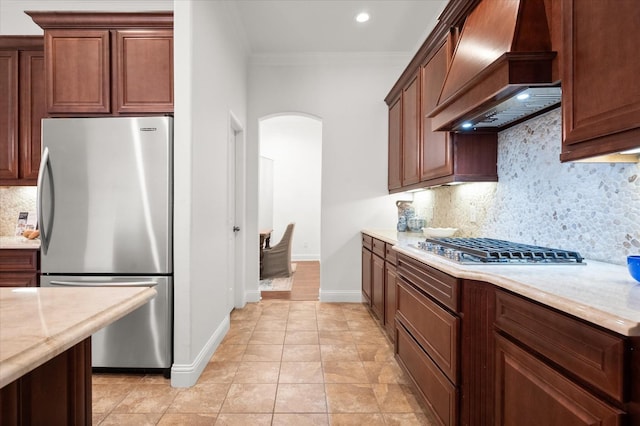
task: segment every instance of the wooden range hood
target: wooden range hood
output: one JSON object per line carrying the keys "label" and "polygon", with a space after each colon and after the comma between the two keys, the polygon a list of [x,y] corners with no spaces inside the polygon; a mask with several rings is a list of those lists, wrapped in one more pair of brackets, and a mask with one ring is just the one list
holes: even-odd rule
{"label": "wooden range hood", "polygon": [[[552,62],[556,55],[551,49],[551,38],[545,9],[544,0],[482,0],[465,21],[459,40],[449,66],[436,108],[429,113],[434,131],[464,131],[471,130],[498,131],[555,107],[560,101],[561,91],[558,82],[552,81]],[[525,93],[530,97],[525,101],[516,100],[514,96]]]}

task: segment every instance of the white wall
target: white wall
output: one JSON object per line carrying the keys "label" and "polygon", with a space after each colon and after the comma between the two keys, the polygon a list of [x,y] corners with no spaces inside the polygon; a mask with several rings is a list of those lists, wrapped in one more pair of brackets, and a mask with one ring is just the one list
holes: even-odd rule
{"label": "white wall", "polygon": [[[258,174],[258,120],[271,114],[295,112],[310,114],[320,118],[323,124],[322,163],[321,240],[321,301],[361,301],[360,230],[364,228],[388,227],[396,221],[397,211],[394,200],[387,192],[387,105],[382,101],[410,59],[408,55],[351,55],[347,56],[339,55],[313,55],[293,57],[253,57],[249,66],[248,157],[255,165],[249,164],[248,200],[257,208]],[[249,213],[257,216],[250,205]],[[406,193],[396,198],[406,198]]]}
{"label": "white wall", "polygon": [[[295,222],[292,245],[292,260],[320,260],[321,207],[322,129],[322,122],[314,118],[298,115],[282,115],[261,120],[259,128],[260,155],[273,160],[273,225],[272,244],[276,244],[281,238],[288,224]],[[262,182],[260,182],[260,195],[262,196]]]}
{"label": "white wall", "polygon": [[273,229],[274,217],[273,174],[273,160],[262,156],[259,159],[259,216],[258,225],[259,229]]}
{"label": "white wall", "polygon": [[[227,225],[227,152],[231,112],[245,127],[246,119],[246,44],[241,34],[237,34],[238,23],[229,3],[183,0],[175,2],[175,118],[175,207],[174,230],[175,298],[174,365],[172,371],[172,386],[190,386],[194,383],[229,327],[227,264],[229,260],[227,249],[227,237],[231,231]],[[241,234],[239,243],[255,246],[255,293],[257,293],[258,245],[258,233]],[[243,293],[245,277],[239,277]],[[247,228],[240,222],[241,229]]]}
{"label": "white wall", "polygon": [[87,11],[91,10],[98,11],[137,11],[160,10],[173,10],[173,0],[0,0],[0,35],[39,35],[43,33],[42,29],[27,15],[22,11],[42,11],[65,10]]}

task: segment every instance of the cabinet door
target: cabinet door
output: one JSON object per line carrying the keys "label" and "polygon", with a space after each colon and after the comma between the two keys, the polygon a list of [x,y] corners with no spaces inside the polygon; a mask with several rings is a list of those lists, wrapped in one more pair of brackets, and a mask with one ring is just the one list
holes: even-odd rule
{"label": "cabinet door", "polygon": [[371,268],[372,254],[371,252],[363,247],[362,250],[362,293],[365,299],[365,304],[370,305],[371,304],[372,284]]}
{"label": "cabinet door", "polygon": [[91,339],[87,338],[38,367],[0,389],[0,425],[84,425],[91,424],[92,410]]}
{"label": "cabinet door", "polygon": [[26,184],[36,184],[39,168],[41,149],[41,120],[46,116],[45,105],[45,82],[44,51],[22,51],[20,55],[20,132],[19,136],[20,168],[20,179]]}
{"label": "cabinet door", "polygon": [[18,179],[18,82],[18,75],[19,63],[17,51],[4,51],[0,50],[0,155],[0,179]]}
{"label": "cabinet door", "polygon": [[563,149],[561,160],[572,160],[629,149],[640,145],[640,85],[636,82],[640,71],[640,58],[637,54],[637,36],[634,30],[630,33],[624,29],[637,28],[640,21],[640,9],[636,0],[601,0],[597,1],[563,0],[562,5],[563,28],[562,77]]}
{"label": "cabinet door", "polygon": [[110,113],[110,46],[108,30],[59,30],[45,30],[45,59],[47,111],[51,114],[82,113]]}
{"label": "cabinet door", "polygon": [[372,255],[372,267],[371,271],[372,277],[372,309],[380,321],[384,323],[384,291],[385,269],[385,260],[376,255]]}
{"label": "cabinet door", "polygon": [[402,160],[401,156],[402,144],[402,137],[401,108],[402,104],[399,99],[389,107],[389,119],[388,156],[388,190],[399,189],[402,185],[402,178],[401,174],[402,168]]}
{"label": "cabinet door", "polygon": [[419,73],[416,73],[410,83],[404,88],[402,98],[402,187],[420,182],[420,145],[419,141],[420,135],[420,82]]}
{"label": "cabinet door", "polygon": [[173,30],[123,30],[115,32],[115,56],[114,67],[116,101],[116,112],[121,113],[168,113],[173,112],[174,97],[173,84]]}
{"label": "cabinet door", "polygon": [[422,84],[422,115],[423,131],[421,149],[421,173],[420,180],[424,181],[453,174],[453,157],[452,142],[449,136],[449,132],[437,132],[431,131],[431,126],[432,119],[427,116],[435,107],[446,75],[448,58],[448,45],[446,42],[421,70]]}
{"label": "cabinet door", "polygon": [[532,426],[547,425],[567,425],[578,426],[597,425],[608,426],[621,425],[624,420],[624,413],[592,395],[541,361],[501,336],[496,334],[496,425]]}
{"label": "cabinet door", "polygon": [[384,286],[385,290],[384,309],[384,323],[386,327],[388,335],[390,336],[392,340],[395,340],[395,317],[396,311],[397,289],[397,276],[396,267],[392,264],[386,261],[385,266],[385,281]]}

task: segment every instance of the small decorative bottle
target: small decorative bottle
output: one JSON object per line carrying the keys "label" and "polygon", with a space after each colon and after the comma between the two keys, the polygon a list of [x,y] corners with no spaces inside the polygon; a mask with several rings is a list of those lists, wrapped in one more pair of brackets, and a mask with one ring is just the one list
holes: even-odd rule
{"label": "small decorative bottle", "polygon": [[408,211],[414,212],[412,205],[412,201],[397,200],[396,204],[398,211],[398,217],[397,230],[400,232],[405,232],[407,229],[407,222],[409,218],[416,214],[414,213],[410,216],[406,215]]}
{"label": "small decorative bottle", "polygon": [[405,232],[407,229],[407,221],[405,216],[399,216],[398,219],[397,227],[397,231],[401,232]]}

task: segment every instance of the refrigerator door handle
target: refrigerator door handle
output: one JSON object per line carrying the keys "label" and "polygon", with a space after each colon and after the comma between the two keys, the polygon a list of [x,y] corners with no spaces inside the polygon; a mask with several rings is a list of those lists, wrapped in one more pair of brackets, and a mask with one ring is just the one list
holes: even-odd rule
{"label": "refrigerator door handle", "polygon": [[[52,184],[53,183],[51,173],[49,157],[49,151],[48,147],[44,147],[39,168],[37,183],[37,214],[38,226],[40,230],[41,248],[42,254],[46,255],[49,243],[49,238],[51,227],[47,228],[44,222],[44,216],[42,198],[43,185],[45,176],[45,172],[48,172]],[[54,200],[54,194],[53,187],[51,184],[51,209],[50,226],[53,222]]]}
{"label": "refrigerator door handle", "polygon": [[130,281],[124,282],[120,281],[116,282],[102,281],[50,281],[50,285],[55,286],[85,287],[149,287],[155,286],[158,284],[153,281]]}

